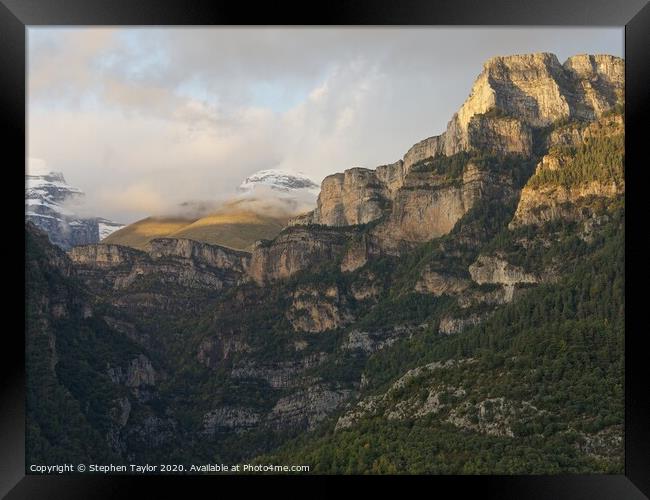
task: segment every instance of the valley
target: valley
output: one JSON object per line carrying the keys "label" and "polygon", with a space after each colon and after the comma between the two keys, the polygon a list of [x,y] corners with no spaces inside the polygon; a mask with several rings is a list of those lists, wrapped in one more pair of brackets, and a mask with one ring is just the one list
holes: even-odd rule
{"label": "valley", "polygon": [[[263,211],[238,202],[189,218],[147,218],[111,233],[103,239],[58,248],[42,230],[27,222],[27,287],[28,462],[175,463],[305,463],[316,473],[496,474],[623,473],[624,195],[623,59],[602,55],[577,55],[562,63],[551,53],[495,57],[486,61],[468,96],[443,133],[417,142],[397,161],[372,168],[356,167],[324,177],[313,211]],[[310,183],[299,177],[288,188],[315,190]],[[268,185],[268,173],[252,179]]]}

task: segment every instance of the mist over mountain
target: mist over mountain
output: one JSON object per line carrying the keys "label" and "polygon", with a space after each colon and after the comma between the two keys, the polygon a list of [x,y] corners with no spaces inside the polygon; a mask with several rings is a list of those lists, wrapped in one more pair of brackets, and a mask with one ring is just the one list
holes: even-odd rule
{"label": "mist over mountain", "polygon": [[96,243],[124,225],[101,217],[86,217],[78,214],[84,211],[84,193],[79,189],[68,184],[61,172],[52,172],[42,164],[32,162],[25,176],[25,217],[37,227],[45,231],[53,243],[64,249],[68,249],[76,245]]}
{"label": "mist over mountain", "polygon": [[110,234],[102,243],[75,246],[66,253],[51,245],[43,233],[28,222],[27,462],[45,463],[52,455],[65,462],[155,463],[162,462],[207,463],[308,464],[315,474],[584,474],[623,472],[625,293],[625,227],[624,60],[615,56],[580,54],[563,61],[547,52],[493,57],[484,62],[468,96],[442,133],[418,140],[400,157],[372,168],[352,167],[324,178],[314,205],[301,202],[315,187],[300,175],[266,170],[245,178],[240,194],[217,203],[187,202],[174,217],[149,217]]}
{"label": "mist over mountain", "polygon": [[249,249],[257,240],[274,238],[288,223],[289,219],[313,209],[318,195],[318,186],[305,175],[278,170],[263,170],[252,175],[243,180],[236,193],[221,200],[205,201],[188,201],[162,215],[153,215],[129,225],[107,237],[103,242],[142,248],[153,239],[161,237],[185,238],[207,243],[222,245],[237,249]]}

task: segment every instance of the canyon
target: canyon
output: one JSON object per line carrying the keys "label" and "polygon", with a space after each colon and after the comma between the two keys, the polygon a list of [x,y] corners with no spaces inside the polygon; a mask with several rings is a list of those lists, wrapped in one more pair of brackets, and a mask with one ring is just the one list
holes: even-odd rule
{"label": "canyon", "polygon": [[[26,226],[34,286],[30,295],[31,360],[63,394],[60,401],[92,401],[94,414],[78,410],[99,446],[115,461],[164,457],[186,447],[189,455],[212,460],[260,459],[310,456],[309,438],[315,431],[324,451],[343,436],[379,427],[384,434],[411,422],[432,426],[439,432],[469,433],[482,443],[510,443],[520,436],[527,454],[546,429],[566,446],[579,471],[618,470],[618,422],[611,414],[597,420],[586,395],[582,404],[586,419],[569,402],[548,396],[545,383],[565,394],[561,379],[538,376],[528,360],[536,352],[549,365],[577,351],[572,339],[597,342],[583,330],[541,344],[532,320],[554,332],[537,308],[570,297],[563,311],[575,306],[570,287],[591,275],[581,267],[614,265],[615,259],[600,259],[604,251],[615,252],[623,217],[623,59],[602,55],[577,55],[561,64],[554,54],[542,53],[491,58],[485,63],[468,97],[442,133],[416,143],[398,161],[373,168],[354,167],[323,179],[314,210],[291,218],[278,234],[242,249],[174,236],[149,239],[137,248],[107,242],[74,246],[65,252],[49,244],[43,233],[30,224]],[[564,367],[586,385],[597,370],[615,370],[619,359],[599,360],[597,369],[580,356]],[[36,407],[32,415],[40,427],[31,439],[56,441]],[[71,366],[83,369],[101,390],[71,382]],[[587,331],[613,332],[610,317]],[[584,443],[598,442],[603,434],[608,444],[588,453]],[[561,412],[564,425],[552,426],[548,414]],[[542,462],[539,470],[552,471],[557,464]],[[607,382],[618,388],[616,375],[609,371]],[[565,325],[585,320],[578,312]],[[512,332],[502,325],[526,323]],[[73,359],[72,338],[82,361]],[[619,302],[608,297],[608,309]]]}

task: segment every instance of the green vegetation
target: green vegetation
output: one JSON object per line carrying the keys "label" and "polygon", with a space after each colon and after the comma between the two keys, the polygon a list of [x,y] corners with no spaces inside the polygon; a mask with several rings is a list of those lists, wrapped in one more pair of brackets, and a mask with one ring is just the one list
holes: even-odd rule
{"label": "green vegetation", "polygon": [[[429,332],[380,352],[370,359],[364,372],[370,381],[368,392],[382,394],[406,369],[435,361],[472,358],[477,362],[435,372],[429,380],[416,381],[397,394],[398,400],[408,400],[432,383],[464,387],[469,402],[502,397],[514,402],[525,402],[536,408],[527,418],[519,418],[513,427],[514,437],[485,435],[472,430],[458,428],[445,420],[449,412],[393,421],[371,416],[364,417],[349,429],[334,431],[333,420],[317,431],[297,438],[273,453],[259,458],[259,462],[300,463],[310,464],[316,473],[544,473],[601,471],[610,473],[622,471],[624,286],[624,230],[620,215],[609,227],[590,257],[586,259],[558,284],[542,286],[529,292],[524,298],[497,311],[484,323],[451,338],[437,339]],[[611,436],[616,445],[588,454],[581,451],[581,445],[598,433]]]}
{"label": "green vegetation", "polygon": [[463,170],[470,158],[470,154],[465,152],[462,152],[449,156],[442,154],[434,157],[421,160],[412,165],[411,172],[430,172],[440,176],[444,176],[451,180],[462,177]]}
{"label": "green vegetation", "polygon": [[538,188],[550,185],[560,185],[567,188],[576,187],[596,181],[605,184],[614,183],[619,186],[624,183],[624,136],[621,134],[612,136],[598,136],[586,138],[584,142],[578,147],[565,146],[553,148],[550,153],[562,159],[563,163],[562,167],[555,170],[546,168],[541,170],[531,178],[528,185],[534,188]]}
{"label": "green vegetation", "polygon": [[[72,457],[82,462],[94,460],[112,461],[117,459],[108,448],[104,435],[110,427],[110,409],[115,399],[122,395],[119,388],[107,383],[107,375],[101,372],[108,361],[120,365],[133,353],[133,346],[126,341],[113,342],[107,327],[91,318],[84,319],[82,309],[85,293],[76,282],[67,279],[58,267],[47,264],[55,249],[46,250],[48,243],[40,236],[28,232],[26,241],[27,283],[26,339],[27,409],[26,446],[28,450],[28,462],[51,464],[69,462]],[[43,297],[54,308],[60,310],[59,319],[52,319],[43,305]]]}
{"label": "green vegetation", "polygon": [[[28,231],[27,260],[27,446],[29,462],[121,462],[128,454],[110,448],[123,447],[134,460],[188,463],[249,461],[310,464],[319,473],[620,473],[622,469],[624,286],[624,197],[583,199],[577,208],[591,217],[588,235],[583,221],[556,220],[541,226],[507,229],[517,206],[519,190],[526,182],[575,186],[592,180],[623,182],[622,136],[596,135],[579,148],[553,150],[569,160],[563,169],[529,179],[539,156],[464,154],[428,159],[413,166],[417,175],[429,173],[457,183],[469,161],[490,178],[491,186],[447,235],[419,245],[412,244],[401,256],[377,256],[355,272],[340,272],[341,256],[313,266],[282,281],[261,288],[248,282],[224,291],[190,289],[149,274],[123,290],[106,287],[93,294],[68,272],[69,262],[44,239]],[[218,409],[245,409],[265,420],[281,399],[317,385],[363,398],[375,397],[381,410],[363,414],[347,429],[334,430],[338,418],[352,407],[338,409],[309,433],[300,425],[280,430],[271,425],[234,431],[226,425],[206,433],[206,416]],[[515,288],[518,299],[505,305],[489,300],[505,290],[500,285],[471,283],[468,267],[481,255],[497,255],[530,273],[557,272],[557,281]],[[342,246],[362,243],[382,219],[360,226],[337,228],[320,226],[292,227],[285,234],[323,230]],[[414,292],[426,269],[467,285],[464,304],[455,296]],[[112,381],[115,372],[126,374],[133,359],[144,353],[158,373],[155,386],[133,387]],[[311,333],[295,331],[292,318],[308,319],[314,310],[326,317],[334,309],[346,317],[340,328]],[[478,317],[484,321],[449,337],[438,332],[443,321]],[[394,384],[410,370],[433,362],[453,362],[417,374],[397,389]],[[120,401],[129,401],[128,423],[120,428]],[[350,333],[354,331],[369,344],[350,348]],[[426,403],[437,410],[419,414],[407,408]],[[114,327],[107,317],[126,323],[127,328]],[[569,120],[554,127],[584,127]],[[406,408],[400,418],[387,418],[393,411]],[[366,295],[354,291],[366,287],[376,290]],[[306,409],[319,403],[306,398]]]}

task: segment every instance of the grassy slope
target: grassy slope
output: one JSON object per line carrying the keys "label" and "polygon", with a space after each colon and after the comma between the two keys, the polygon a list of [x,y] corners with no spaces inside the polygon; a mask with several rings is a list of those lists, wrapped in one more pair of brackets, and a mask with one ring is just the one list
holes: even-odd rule
{"label": "grassy slope", "polygon": [[123,245],[143,250],[147,243],[152,239],[169,236],[175,232],[182,229],[192,223],[195,219],[147,217],[116,231],[103,240],[102,243]]}
{"label": "grassy slope", "polygon": [[185,238],[212,244],[216,244],[240,250],[247,250],[255,241],[263,239],[273,239],[287,224],[289,216],[285,214],[277,214],[263,215],[257,212],[232,204],[218,211],[199,218],[157,217],[148,217],[127,226],[113,233],[103,240],[102,243],[123,245],[143,249],[150,240],[163,237],[178,238]]}
{"label": "grassy slope", "polygon": [[215,213],[202,218],[168,235],[175,238],[186,238],[213,244],[217,244],[235,249],[246,250],[256,241],[262,239],[272,239],[285,227],[288,219],[287,217],[266,217],[251,211],[234,213]]}

